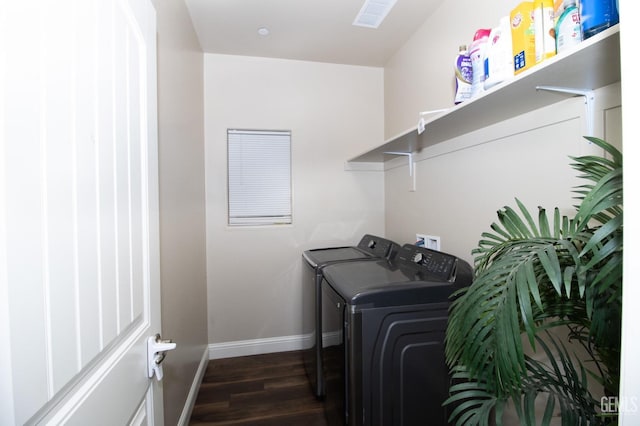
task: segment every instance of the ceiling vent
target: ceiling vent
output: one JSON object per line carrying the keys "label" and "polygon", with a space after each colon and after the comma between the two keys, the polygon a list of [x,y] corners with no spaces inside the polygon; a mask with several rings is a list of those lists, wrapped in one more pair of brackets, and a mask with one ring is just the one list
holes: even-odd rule
{"label": "ceiling vent", "polygon": [[366,0],[353,23],[354,26],[360,26],[370,28],[378,28],[395,4],[397,0]]}

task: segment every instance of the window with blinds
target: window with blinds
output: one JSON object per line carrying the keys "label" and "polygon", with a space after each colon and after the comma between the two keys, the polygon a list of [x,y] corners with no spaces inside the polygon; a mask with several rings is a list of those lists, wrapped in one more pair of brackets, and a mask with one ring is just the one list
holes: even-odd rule
{"label": "window with blinds", "polygon": [[291,131],[234,130],[228,129],[228,217],[229,225],[271,225],[292,223],[291,192]]}

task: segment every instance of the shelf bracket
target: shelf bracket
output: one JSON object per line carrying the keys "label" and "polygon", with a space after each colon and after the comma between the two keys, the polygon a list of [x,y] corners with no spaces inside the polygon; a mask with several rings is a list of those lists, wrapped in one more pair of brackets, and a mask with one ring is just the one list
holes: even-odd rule
{"label": "shelf bracket", "polygon": [[593,90],[586,90],[571,88],[548,86],[537,86],[535,90],[539,90],[563,93],[585,97],[585,104],[587,127],[587,132],[588,136],[594,136],[594,110],[593,106],[595,99],[595,94]]}
{"label": "shelf bracket", "polygon": [[384,154],[395,155],[400,156],[404,156],[408,157],[409,165],[409,175],[412,179],[412,185],[411,190],[412,192],[416,190],[416,180],[414,166],[413,158],[413,154],[410,152],[408,152],[386,151],[388,152],[384,152]]}
{"label": "shelf bracket", "polygon": [[424,111],[419,113],[420,117],[417,128],[418,128],[418,134],[422,134],[425,130],[426,126],[426,121],[424,117],[426,115],[430,115],[438,113],[448,112],[450,108],[445,108],[443,109],[439,109],[427,111]]}
{"label": "shelf bracket", "polygon": [[407,156],[409,161],[409,175],[413,177],[413,154],[409,152],[401,152],[389,151],[383,153],[385,154],[401,156]]}

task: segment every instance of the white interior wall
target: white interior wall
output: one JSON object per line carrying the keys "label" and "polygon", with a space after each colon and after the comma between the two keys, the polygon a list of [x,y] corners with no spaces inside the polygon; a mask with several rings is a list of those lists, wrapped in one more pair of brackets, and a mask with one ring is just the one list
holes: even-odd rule
{"label": "white interior wall", "polygon": [[[301,333],[302,252],[306,249],[337,244],[355,244],[364,233],[384,234],[383,173],[344,171],[344,160],[382,142],[383,128],[383,69],[286,60],[207,54],[205,58],[205,110],[208,296],[209,341],[213,346],[235,341],[246,350],[267,351],[263,348],[246,348],[273,338],[295,341]],[[293,225],[269,227],[231,227],[227,226],[226,151],[226,132],[228,128],[292,130]]]}
{"label": "white interior wall", "polygon": [[160,211],[162,328],[163,337],[177,341],[177,348],[169,353],[163,364],[164,418],[166,424],[186,424],[207,360],[207,316],[206,291],[204,145],[203,56],[184,2],[172,0],[154,0],[157,13],[158,79],[158,131]]}
{"label": "white interior wall", "polygon": [[[416,192],[409,191],[408,165],[402,160],[387,161],[385,176],[386,229],[388,237],[396,241],[410,241],[418,233],[441,236],[441,250],[463,258],[472,263],[471,249],[475,248],[482,232],[490,231],[489,225],[497,220],[496,211],[506,205],[516,207],[516,197],[526,205],[528,210],[536,217],[538,206],[546,207],[549,216],[557,206],[563,214],[573,214],[572,188],[580,182],[570,164],[570,157],[599,151],[581,136],[585,125],[583,101],[577,97],[550,106],[476,131],[428,148],[415,156]],[[620,84],[597,90],[597,97],[606,99],[610,104],[598,103],[598,128],[603,129],[606,116],[607,138],[620,147]]]}

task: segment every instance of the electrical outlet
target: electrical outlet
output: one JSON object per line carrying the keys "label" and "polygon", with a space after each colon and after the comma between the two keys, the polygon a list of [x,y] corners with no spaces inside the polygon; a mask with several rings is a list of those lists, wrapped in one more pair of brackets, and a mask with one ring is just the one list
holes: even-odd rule
{"label": "electrical outlet", "polygon": [[428,249],[440,251],[441,240],[439,236],[435,236],[423,234],[416,234],[416,245],[420,247],[424,247]]}

